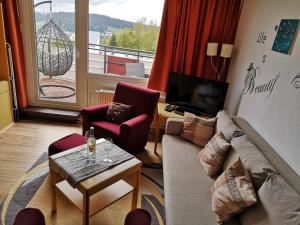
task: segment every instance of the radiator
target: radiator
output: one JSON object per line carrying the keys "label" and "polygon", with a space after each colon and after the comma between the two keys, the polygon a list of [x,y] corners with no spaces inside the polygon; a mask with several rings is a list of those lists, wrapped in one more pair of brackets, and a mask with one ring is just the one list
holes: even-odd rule
{"label": "radiator", "polygon": [[92,90],[90,91],[89,102],[89,106],[93,106],[101,104],[107,104],[112,102],[114,96],[115,90],[103,89],[99,89],[101,90]]}

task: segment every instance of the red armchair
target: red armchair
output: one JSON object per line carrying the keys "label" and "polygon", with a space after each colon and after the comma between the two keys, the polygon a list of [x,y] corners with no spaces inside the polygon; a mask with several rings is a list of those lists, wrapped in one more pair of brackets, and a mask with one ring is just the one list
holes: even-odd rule
{"label": "red armchair", "polygon": [[141,150],[143,150],[147,142],[149,131],[155,112],[160,93],[149,89],[139,87],[122,82],[118,82],[113,100],[113,101],[133,106],[133,111],[131,119],[119,125],[111,122],[105,121],[105,117],[109,104],[92,107],[84,108],[81,113],[83,120],[82,128],[85,135],[86,130],[92,125],[95,129],[95,138],[104,138],[109,137],[113,139],[116,144],[128,152],[133,154]]}

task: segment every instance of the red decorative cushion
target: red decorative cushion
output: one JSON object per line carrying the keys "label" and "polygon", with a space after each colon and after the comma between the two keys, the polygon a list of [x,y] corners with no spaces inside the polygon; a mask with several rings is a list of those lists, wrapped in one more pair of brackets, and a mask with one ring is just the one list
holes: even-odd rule
{"label": "red decorative cushion", "polygon": [[49,156],[59,153],[72,148],[82,145],[86,143],[85,137],[79,134],[74,133],[74,134],[69,135],[62,138],[54,142],[49,146],[48,151]]}
{"label": "red decorative cushion", "polygon": [[112,102],[109,106],[106,115],[106,120],[113,123],[120,124],[130,119],[132,115],[132,106],[116,102]]}

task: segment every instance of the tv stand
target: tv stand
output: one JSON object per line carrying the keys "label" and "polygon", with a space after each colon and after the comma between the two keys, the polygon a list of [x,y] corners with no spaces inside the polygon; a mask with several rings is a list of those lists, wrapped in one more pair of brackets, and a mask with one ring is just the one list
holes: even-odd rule
{"label": "tv stand", "polygon": [[180,111],[176,110],[174,112],[179,115],[184,116],[184,111]]}
{"label": "tv stand", "polygon": [[166,111],[165,107],[169,105],[170,104],[164,103],[158,103],[156,113],[154,118],[155,130],[155,140],[154,153],[157,154],[156,149],[157,151],[157,145],[159,137],[160,125],[165,125],[167,119],[170,118],[174,118],[183,119],[184,117],[184,113],[185,111],[190,112],[205,118],[210,118],[212,117],[198,111],[193,110],[189,110],[188,107],[178,106],[173,105],[177,108],[171,111]]}
{"label": "tv stand", "polygon": [[182,106],[178,106],[177,108],[176,106],[175,113],[182,115],[184,115],[184,112],[187,112],[192,113],[198,116],[203,116],[203,115],[207,116],[206,114],[201,112],[197,110],[195,110],[191,108]]}
{"label": "tv stand", "polygon": [[[170,118],[175,118],[182,119],[184,118],[183,115],[175,113],[175,109],[171,111],[166,111],[165,107],[169,105],[170,104],[164,103],[158,103],[156,113],[154,118],[155,130],[155,140],[154,153],[156,154],[157,145],[159,137],[159,133],[161,126],[161,125],[165,125],[167,119]],[[176,107],[175,105],[174,107]]]}

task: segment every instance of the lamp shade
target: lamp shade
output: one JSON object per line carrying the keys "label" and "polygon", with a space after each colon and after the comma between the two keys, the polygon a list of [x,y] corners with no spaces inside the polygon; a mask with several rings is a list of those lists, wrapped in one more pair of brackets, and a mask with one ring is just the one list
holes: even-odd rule
{"label": "lamp shade", "polygon": [[230,58],[232,54],[233,46],[232,44],[223,44],[222,47],[220,56],[224,58]]}
{"label": "lamp shade", "polygon": [[218,43],[208,43],[207,46],[207,55],[210,56],[217,56],[218,47]]}

